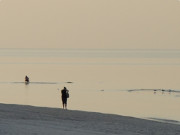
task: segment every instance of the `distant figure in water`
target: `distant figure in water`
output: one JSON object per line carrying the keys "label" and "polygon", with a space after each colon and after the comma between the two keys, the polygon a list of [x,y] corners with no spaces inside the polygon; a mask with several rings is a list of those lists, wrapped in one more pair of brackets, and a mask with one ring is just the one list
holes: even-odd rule
{"label": "distant figure in water", "polygon": [[25,76],[25,83],[29,83],[29,77],[27,76]]}
{"label": "distant figure in water", "polygon": [[63,109],[67,109],[67,98],[69,98],[69,89],[68,91],[66,87],[63,87],[65,88],[61,90],[61,95],[62,99]]}

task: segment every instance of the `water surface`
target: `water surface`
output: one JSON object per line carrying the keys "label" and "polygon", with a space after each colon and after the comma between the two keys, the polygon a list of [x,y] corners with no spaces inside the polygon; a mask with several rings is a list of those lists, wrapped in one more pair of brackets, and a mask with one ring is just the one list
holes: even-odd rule
{"label": "water surface", "polygon": [[[0,48],[0,69],[1,73],[0,80],[0,103],[22,104],[51,107],[62,107],[61,104],[60,91],[65,85],[70,91],[70,97],[68,101],[68,108],[74,110],[97,111],[97,112],[110,113],[143,118],[154,118],[176,120],[180,121],[180,92],[179,94],[180,88],[180,50],[153,50],[126,49],[122,50],[118,49],[89,49],[37,49],[32,48],[28,49],[16,48],[12,49]],[[24,83],[24,79],[25,75],[29,75],[31,84],[26,85]]]}

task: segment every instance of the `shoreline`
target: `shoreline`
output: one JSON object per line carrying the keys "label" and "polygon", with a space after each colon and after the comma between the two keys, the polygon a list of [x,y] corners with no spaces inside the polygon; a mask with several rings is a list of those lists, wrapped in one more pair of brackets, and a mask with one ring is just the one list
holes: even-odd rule
{"label": "shoreline", "polygon": [[55,108],[39,107],[25,105],[5,104],[0,104],[0,134],[4,135],[17,134],[35,134],[39,135],[43,134],[46,135],[50,134],[57,135],[55,134],[80,135],[102,135],[106,134],[113,135],[119,134],[128,135],[143,135],[147,134],[160,135],[171,135],[180,134],[180,125],[154,121],[143,119],[131,117],[112,114],[106,114],[95,112],[90,112],[71,110],[64,110],[59,108]]}

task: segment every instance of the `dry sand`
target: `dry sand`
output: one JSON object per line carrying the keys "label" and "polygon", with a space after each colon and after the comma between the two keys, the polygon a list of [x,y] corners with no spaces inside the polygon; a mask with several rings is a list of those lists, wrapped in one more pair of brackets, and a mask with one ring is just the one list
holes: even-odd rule
{"label": "dry sand", "polygon": [[36,107],[30,106],[18,105],[0,104],[0,134],[3,135],[62,135],[119,135],[180,135],[180,125],[176,124],[171,124],[135,118],[116,115],[106,114],[91,112],[76,111],[70,110],[66,110],[55,108]]}

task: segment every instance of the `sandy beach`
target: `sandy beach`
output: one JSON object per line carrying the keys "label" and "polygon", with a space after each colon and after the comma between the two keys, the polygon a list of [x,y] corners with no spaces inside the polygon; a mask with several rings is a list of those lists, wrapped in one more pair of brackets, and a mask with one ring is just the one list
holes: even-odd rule
{"label": "sandy beach", "polygon": [[0,135],[26,135],[30,134],[37,135],[61,135],[59,134],[68,135],[106,135],[104,134],[113,135],[180,135],[180,125],[176,124],[170,124],[166,123],[140,119],[131,117],[120,116],[120,115],[105,114],[93,112],[89,112],[70,110],[65,110],[57,108],[53,108],[39,107],[19,105],[5,104],[0,104]]}

